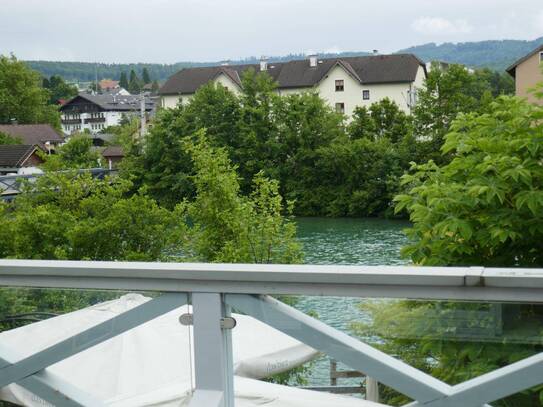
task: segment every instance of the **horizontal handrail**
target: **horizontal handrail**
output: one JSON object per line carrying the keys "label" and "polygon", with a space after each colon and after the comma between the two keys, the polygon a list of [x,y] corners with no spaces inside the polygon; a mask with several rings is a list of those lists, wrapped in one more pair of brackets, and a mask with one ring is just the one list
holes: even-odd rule
{"label": "horizontal handrail", "polygon": [[158,291],[171,292],[191,292],[306,295],[324,296],[395,298],[519,302],[543,302],[543,269],[463,267],[370,266],[309,265],[241,264],[112,262],[78,261],[16,260],[2,259],[0,263],[0,286]]}

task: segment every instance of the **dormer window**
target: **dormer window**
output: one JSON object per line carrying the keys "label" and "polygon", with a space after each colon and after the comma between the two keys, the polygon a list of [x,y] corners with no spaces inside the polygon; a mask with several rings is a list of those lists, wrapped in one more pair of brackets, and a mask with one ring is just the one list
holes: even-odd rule
{"label": "dormer window", "polygon": [[344,91],[344,80],[336,80],[335,83],[335,90],[336,92],[340,92]]}

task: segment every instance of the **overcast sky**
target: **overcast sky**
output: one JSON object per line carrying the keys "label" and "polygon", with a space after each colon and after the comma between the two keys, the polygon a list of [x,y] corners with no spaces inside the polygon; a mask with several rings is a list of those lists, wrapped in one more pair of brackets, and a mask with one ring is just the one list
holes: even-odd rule
{"label": "overcast sky", "polygon": [[284,55],[290,53],[344,51],[368,51],[376,49],[383,53],[396,51],[402,48],[430,42],[459,42],[492,39],[534,39],[543,35],[543,0],[276,0],[26,0],[0,0],[0,54],[14,53],[19,59],[32,59],[113,62],[152,62],[169,63],[183,61],[213,61],[263,55]]}

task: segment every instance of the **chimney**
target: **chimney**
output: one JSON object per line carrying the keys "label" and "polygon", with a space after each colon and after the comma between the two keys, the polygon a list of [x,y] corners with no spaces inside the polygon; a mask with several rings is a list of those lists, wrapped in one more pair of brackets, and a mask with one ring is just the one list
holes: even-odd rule
{"label": "chimney", "polygon": [[313,55],[309,55],[309,61],[310,67],[316,67],[317,65],[317,55],[315,54],[311,54]]}
{"label": "chimney", "polygon": [[268,61],[267,57],[263,56],[262,56],[260,60],[260,71],[267,71],[268,67]]}

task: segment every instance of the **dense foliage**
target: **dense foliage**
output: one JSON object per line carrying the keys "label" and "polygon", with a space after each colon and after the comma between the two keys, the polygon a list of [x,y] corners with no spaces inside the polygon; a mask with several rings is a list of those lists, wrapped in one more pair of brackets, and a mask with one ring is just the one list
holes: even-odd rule
{"label": "dense foliage", "polygon": [[187,142],[186,148],[194,162],[195,170],[194,181],[196,188],[196,198],[190,202],[186,201],[178,207],[192,227],[188,231],[187,248],[189,253],[200,260],[215,262],[238,263],[271,263],[282,264],[301,262],[301,248],[296,241],[296,229],[294,223],[283,217],[284,208],[277,181],[267,179],[259,172],[254,179],[254,189],[249,197],[241,195],[238,176],[224,149],[211,147],[201,131],[196,142]]}
{"label": "dense foliage", "polygon": [[22,62],[17,60],[15,56],[7,57],[0,54],[0,124],[9,124],[15,121],[22,124],[48,123],[57,129],[60,128],[60,115],[56,106],[49,104],[50,98],[50,92],[42,87],[42,80],[40,74],[30,69]]}
{"label": "dense foliage", "polygon": [[194,172],[193,164],[182,147],[184,141],[203,128],[211,145],[225,148],[231,160],[238,168],[242,193],[247,194],[251,191],[254,176],[259,173],[279,181],[281,195],[295,203],[294,214],[309,216],[392,216],[392,198],[400,189],[399,178],[409,167],[411,161],[422,163],[433,157],[443,163],[451,157],[439,154],[443,139],[455,117],[463,111],[483,111],[492,99],[492,88],[489,77],[472,73],[460,66],[452,66],[447,71],[433,70],[428,77],[428,89],[420,91],[420,100],[413,116],[409,116],[390,100],[384,99],[368,107],[358,107],[350,120],[335,112],[315,93],[280,95],[276,92],[276,85],[269,76],[249,69],[242,78],[243,90],[238,96],[222,86],[211,83],[200,88],[192,98],[174,108],[160,112],[141,149],[134,147],[122,167],[125,174],[130,174],[138,187],[144,185],[161,204],[171,207],[181,199],[193,196],[195,187],[191,177]]}
{"label": "dense foliage", "polygon": [[54,75],[48,78],[43,78],[42,85],[44,88],[49,90],[50,94],[49,103],[52,104],[58,104],[62,100],[68,100],[74,97],[78,94],[78,88],[74,85],[66,83],[62,77],[58,75]]}
{"label": "dense foliage", "polygon": [[[408,190],[396,198],[398,210],[407,209],[414,226],[406,231],[411,243],[403,249],[403,254],[419,265],[543,267],[543,108],[512,97],[501,97],[488,105],[485,112],[462,114],[452,123],[450,132],[446,136],[442,151],[453,158],[447,164],[439,166],[432,162],[414,166],[402,179]],[[381,345],[385,350],[451,384],[456,384],[542,351],[543,309],[540,305],[431,303],[401,301],[386,305],[373,303],[362,306],[374,317],[372,325],[357,325],[359,335],[377,335],[382,338]],[[543,397],[543,388],[539,387],[515,395],[492,405],[509,406],[539,406]],[[401,404],[406,400],[396,393],[387,391],[386,396],[389,402]]]}
{"label": "dense foliage", "polygon": [[68,142],[58,147],[53,155],[44,155],[45,162],[43,166],[45,170],[54,171],[69,169],[75,169],[100,168],[101,156],[96,150],[92,149],[92,140],[87,134],[78,134],[71,137]]}

